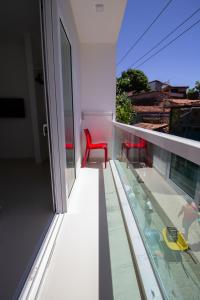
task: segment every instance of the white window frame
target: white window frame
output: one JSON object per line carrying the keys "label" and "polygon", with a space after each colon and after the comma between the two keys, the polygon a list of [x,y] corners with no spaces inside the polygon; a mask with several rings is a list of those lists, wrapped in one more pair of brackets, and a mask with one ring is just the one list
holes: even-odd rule
{"label": "white window frame", "polygon": [[64,122],[63,105],[61,67],[60,31],[59,22],[60,19],[58,11],[58,5],[57,1],[41,0],[43,7],[42,12],[44,23],[44,31],[45,49],[44,49],[46,60],[47,86],[49,110],[49,126],[51,138],[52,157],[53,175],[55,198],[56,213],[63,213],[67,211],[67,189],[65,181],[65,171],[66,161],[64,147],[65,142],[64,135]]}

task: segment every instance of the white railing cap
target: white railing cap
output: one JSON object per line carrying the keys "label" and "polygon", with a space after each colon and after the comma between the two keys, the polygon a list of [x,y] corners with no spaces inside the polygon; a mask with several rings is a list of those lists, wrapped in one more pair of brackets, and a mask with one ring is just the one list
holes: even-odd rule
{"label": "white railing cap", "polygon": [[113,125],[136,136],[137,136],[146,140],[153,144],[154,144],[170,152],[180,156],[197,164],[200,165],[200,142],[186,138],[181,137],[170,134],[163,133],[154,131],[152,130],[141,128],[131,125],[124,124],[114,121],[113,120]]}

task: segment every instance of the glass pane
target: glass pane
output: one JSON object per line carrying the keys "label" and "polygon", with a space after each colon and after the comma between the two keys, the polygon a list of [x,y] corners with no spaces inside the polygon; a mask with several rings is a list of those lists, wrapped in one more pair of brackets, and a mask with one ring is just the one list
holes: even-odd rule
{"label": "glass pane", "polygon": [[189,195],[194,199],[196,186],[197,184],[198,166],[195,164],[179,156],[172,154],[171,161],[170,175],[170,179],[173,181]]}
{"label": "glass pane", "polygon": [[169,129],[169,133],[172,134],[183,137],[195,140],[200,141],[200,107],[195,107],[195,104],[191,105],[193,106],[187,107],[174,107],[171,109],[170,118]]}
{"label": "glass pane", "polygon": [[[55,214],[53,204],[51,172],[48,144],[48,134],[43,135],[43,124],[47,123],[45,100],[44,72],[43,68],[41,43],[39,1],[30,1],[23,3],[23,9],[16,9],[5,1],[1,6],[2,19],[0,49],[0,102],[1,106],[0,121],[0,243],[0,299],[18,299],[22,289]],[[24,40],[24,28],[29,30]]]}
{"label": "glass pane", "polygon": [[66,181],[68,188],[68,194],[71,190],[75,179],[75,160],[74,137],[74,124],[73,105],[72,82],[71,58],[71,46],[67,37],[62,24],[60,24],[61,40],[61,45],[62,67],[62,71],[63,91],[64,109],[65,131],[65,140],[66,162]]}
{"label": "glass pane", "polygon": [[[115,163],[126,193],[128,201],[142,238],[144,242],[150,260],[161,288],[166,299],[199,299],[200,281],[200,252],[199,201],[199,166],[146,141],[146,143],[142,143],[140,138],[131,134],[125,130],[115,127],[115,145],[114,149]],[[174,184],[167,177],[169,164],[171,164],[171,177],[175,178],[177,184],[177,177],[180,190],[174,188]],[[186,191],[194,196],[194,201],[183,192]],[[172,162],[170,158],[172,155]]]}

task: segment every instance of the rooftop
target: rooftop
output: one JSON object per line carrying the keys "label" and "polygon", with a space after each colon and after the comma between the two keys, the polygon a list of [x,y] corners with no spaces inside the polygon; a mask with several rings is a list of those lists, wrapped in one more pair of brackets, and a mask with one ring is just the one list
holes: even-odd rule
{"label": "rooftop", "polygon": [[174,106],[200,106],[200,100],[196,100],[184,99],[169,99],[168,101]]}
{"label": "rooftop", "polygon": [[170,108],[162,108],[164,107],[159,105],[155,106],[157,105],[153,106],[146,106],[138,105],[136,106],[137,105],[133,106],[134,110],[138,113],[157,113],[170,112]]}
{"label": "rooftop", "polygon": [[169,125],[168,124],[164,123],[155,124],[151,123],[145,123],[141,122],[141,123],[134,124],[134,126],[147,129],[152,130],[156,130],[165,128]]}

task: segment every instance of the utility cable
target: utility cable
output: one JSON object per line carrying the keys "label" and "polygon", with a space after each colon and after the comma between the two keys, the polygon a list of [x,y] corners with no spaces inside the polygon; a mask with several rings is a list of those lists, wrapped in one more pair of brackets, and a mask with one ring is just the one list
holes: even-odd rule
{"label": "utility cable", "polygon": [[168,43],[165,45],[160,49],[148,58],[140,64],[135,67],[136,68],[140,67],[141,66],[148,61],[154,57],[170,45],[183,35],[190,30],[199,23],[200,23],[200,18],[199,20],[192,24],[190,27],[183,31],[183,32],[173,39]]}
{"label": "utility cable", "polygon": [[182,26],[196,14],[200,11],[200,8],[199,8],[195,11],[187,18],[182,22],[175,28],[170,32],[156,44],[148,51],[142,56],[138,59],[132,64],[131,65],[129,68],[131,68],[136,64],[150,53],[155,49],[163,42],[167,39]]}
{"label": "utility cable", "polygon": [[139,37],[127,51],[122,57],[117,64],[117,65],[121,64],[121,63],[126,57],[136,46],[139,42],[150,29],[153,25],[159,18],[164,12],[173,0],[169,0],[165,6],[164,6],[160,12],[152,22]]}

